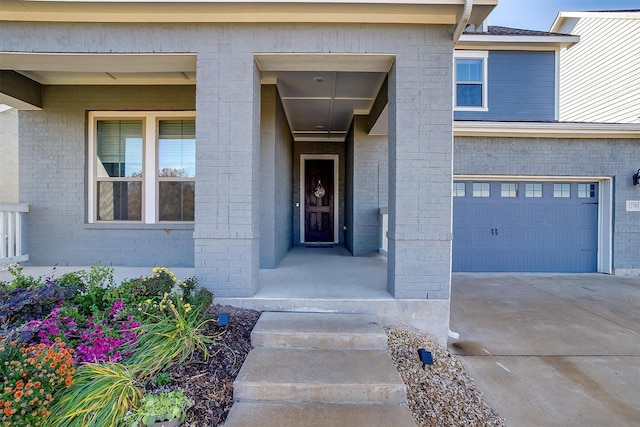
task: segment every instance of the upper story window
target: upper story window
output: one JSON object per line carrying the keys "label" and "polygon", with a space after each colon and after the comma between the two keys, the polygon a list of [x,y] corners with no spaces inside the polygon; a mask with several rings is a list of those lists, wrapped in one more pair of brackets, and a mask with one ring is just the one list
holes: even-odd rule
{"label": "upper story window", "polygon": [[458,111],[488,111],[487,98],[487,66],[488,52],[484,51],[456,51],[454,55],[455,62],[454,73],[455,77],[454,102],[454,108]]}
{"label": "upper story window", "polygon": [[193,113],[152,112],[91,112],[89,116],[89,183],[89,222],[136,222],[145,223],[194,221],[195,175],[195,119]]}

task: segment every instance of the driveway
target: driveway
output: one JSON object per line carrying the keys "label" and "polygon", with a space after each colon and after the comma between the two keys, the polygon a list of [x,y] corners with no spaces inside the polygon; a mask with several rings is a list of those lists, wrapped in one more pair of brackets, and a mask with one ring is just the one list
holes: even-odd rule
{"label": "driveway", "polygon": [[504,417],[510,426],[640,426],[640,277],[593,274],[503,274],[454,274],[452,280],[451,329],[461,335],[457,340],[449,339],[449,349],[460,357],[488,402]]}

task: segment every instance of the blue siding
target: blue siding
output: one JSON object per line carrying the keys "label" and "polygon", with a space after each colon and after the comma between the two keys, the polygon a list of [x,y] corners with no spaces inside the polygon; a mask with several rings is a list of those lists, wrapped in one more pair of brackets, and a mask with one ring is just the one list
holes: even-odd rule
{"label": "blue siding", "polygon": [[471,120],[504,121],[520,120],[525,121],[545,121],[554,120],[555,92],[555,52],[519,51],[490,51],[488,57],[488,111],[455,111],[454,120]]}

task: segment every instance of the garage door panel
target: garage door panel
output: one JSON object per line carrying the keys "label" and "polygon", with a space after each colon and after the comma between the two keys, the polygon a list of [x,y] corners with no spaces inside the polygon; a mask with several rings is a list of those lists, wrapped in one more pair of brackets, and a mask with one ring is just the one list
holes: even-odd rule
{"label": "garage door panel", "polygon": [[[466,182],[466,197],[454,197],[453,271],[591,272],[597,269],[597,212],[597,184],[563,183],[546,182],[527,187],[531,182],[517,182],[517,197],[505,197],[506,192],[501,194],[501,182],[490,182],[490,197],[473,197],[473,182]],[[585,191],[586,185],[593,185],[594,192]]]}

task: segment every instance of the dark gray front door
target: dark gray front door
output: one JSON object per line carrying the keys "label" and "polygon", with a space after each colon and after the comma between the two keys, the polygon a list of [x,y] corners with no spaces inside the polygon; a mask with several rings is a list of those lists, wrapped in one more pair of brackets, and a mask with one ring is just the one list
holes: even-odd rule
{"label": "dark gray front door", "polygon": [[305,160],[305,242],[334,242],[334,184],[333,180],[334,172],[334,160]]}

